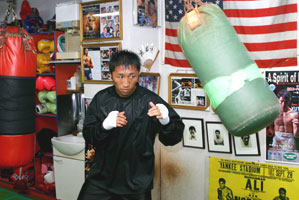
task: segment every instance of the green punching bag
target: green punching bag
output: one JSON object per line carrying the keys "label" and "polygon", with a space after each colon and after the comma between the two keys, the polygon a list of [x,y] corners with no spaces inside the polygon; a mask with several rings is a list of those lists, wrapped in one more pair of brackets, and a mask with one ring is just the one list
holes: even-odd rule
{"label": "green punching bag", "polygon": [[262,129],[274,121],[280,112],[280,105],[276,96],[269,88],[268,84],[263,77],[257,65],[252,59],[222,10],[216,4],[206,4],[195,9],[191,12],[185,15],[180,21],[178,29],[178,40],[186,58],[201,81],[215,111],[228,131],[235,136],[241,136],[253,134]]}

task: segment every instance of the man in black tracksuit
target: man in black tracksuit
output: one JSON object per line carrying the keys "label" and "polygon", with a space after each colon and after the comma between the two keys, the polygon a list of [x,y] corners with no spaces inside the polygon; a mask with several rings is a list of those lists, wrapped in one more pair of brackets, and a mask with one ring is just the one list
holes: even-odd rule
{"label": "man in black tracksuit", "polygon": [[153,147],[156,134],[159,133],[159,140],[165,145],[174,145],[181,141],[184,127],[179,115],[159,96],[147,89],[138,85],[140,66],[140,59],[136,54],[128,51],[120,51],[112,56],[109,65],[114,85],[101,91],[96,94],[88,108],[85,119],[83,131],[83,135],[87,143],[94,145],[96,149],[95,158],[95,163],[91,166],[91,170],[83,186],[79,195],[79,200],[150,200],[153,186],[154,168],[154,152]]}

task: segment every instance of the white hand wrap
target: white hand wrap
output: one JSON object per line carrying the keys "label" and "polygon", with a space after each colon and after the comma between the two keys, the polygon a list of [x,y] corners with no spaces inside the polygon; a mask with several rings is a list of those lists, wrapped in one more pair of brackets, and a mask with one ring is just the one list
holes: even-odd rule
{"label": "white hand wrap", "polygon": [[119,112],[117,111],[111,111],[103,122],[103,128],[106,130],[111,130],[111,129],[116,127],[117,116]]}
{"label": "white hand wrap", "polygon": [[169,122],[170,121],[169,116],[169,112],[166,106],[162,104],[157,104],[155,105],[159,108],[162,115],[162,119],[159,119],[159,120],[162,125],[167,125]]}

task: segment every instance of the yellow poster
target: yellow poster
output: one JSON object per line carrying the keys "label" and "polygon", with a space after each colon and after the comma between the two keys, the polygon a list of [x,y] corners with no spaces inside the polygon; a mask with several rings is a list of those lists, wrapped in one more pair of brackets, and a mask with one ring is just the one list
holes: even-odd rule
{"label": "yellow poster", "polygon": [[227,159],[210,157],[209,168],[209,200],[299,200],[299,168],[270,164]]}

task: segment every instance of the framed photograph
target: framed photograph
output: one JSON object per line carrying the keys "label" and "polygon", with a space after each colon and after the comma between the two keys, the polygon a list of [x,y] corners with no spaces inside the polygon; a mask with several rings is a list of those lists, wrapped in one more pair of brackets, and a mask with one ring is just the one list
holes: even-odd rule
{"label": "framed photograph", "polygon": [[134,18],[134,24],[142,26],[149,26],[156,27],[161,25],[160,20],[161,7],[160,2],[162,0],[133,0],[134,2],[134,10],[133,14]]}
{"label": "framed photograph", "polygon": [[82,3],[80,5],[80,28],[81,42],[90,41],[94,41],[117,40],[122,40],[122,7],[121,0],[103,0],[101,1],[97,1]]}
{"label": "framed photograph", "polygon": [[208,151],[211,152],[230,153],[232,153],[231,143],[231,139],[230,135],[227,130],[221,122],[206,122],[206,127],[208,146]]}
{"label": "framed photograph", "polygon": [[139,82],[140,86],[144,87],[159,95],[160,83],[160,74],[158,73],[151,73],[141,72],[139,76]]}
{"label": "framed photograph", "polygon": [[112,79],[108,64],[109,60],[112,55],[120,50],[121,50],[121,43],[102,43],[100,44],[83,44],[81,47],[81,52],[82,78],[85,84],[86,83],[112,83]]}
{"label": "framed photograph", "polygon": [[236,157],[237,156],[259,156],[260,154],[260,149],[259,142],[258,133],[257,133],[246,136],[243,136],[239,137],[233,136],[234,149]]}
{"label": "framed photograph", "polygon": [[201,110],[205,110],[209,107],[210,103],[208,98],[203,88],[201,83],[195,74],[194,74],[171,73],[168,78],[169,91],[168,102],[172,107],[177,108],[194,109]]}
{"label": "framed photograph", "polygon": [[182,118],[182,120],[185,125],[185,127],[183,135],[183,146],[187,147],[191,147],[203,149],[205,148],[204,137],[204,130],[203,119],[195,118]]}

